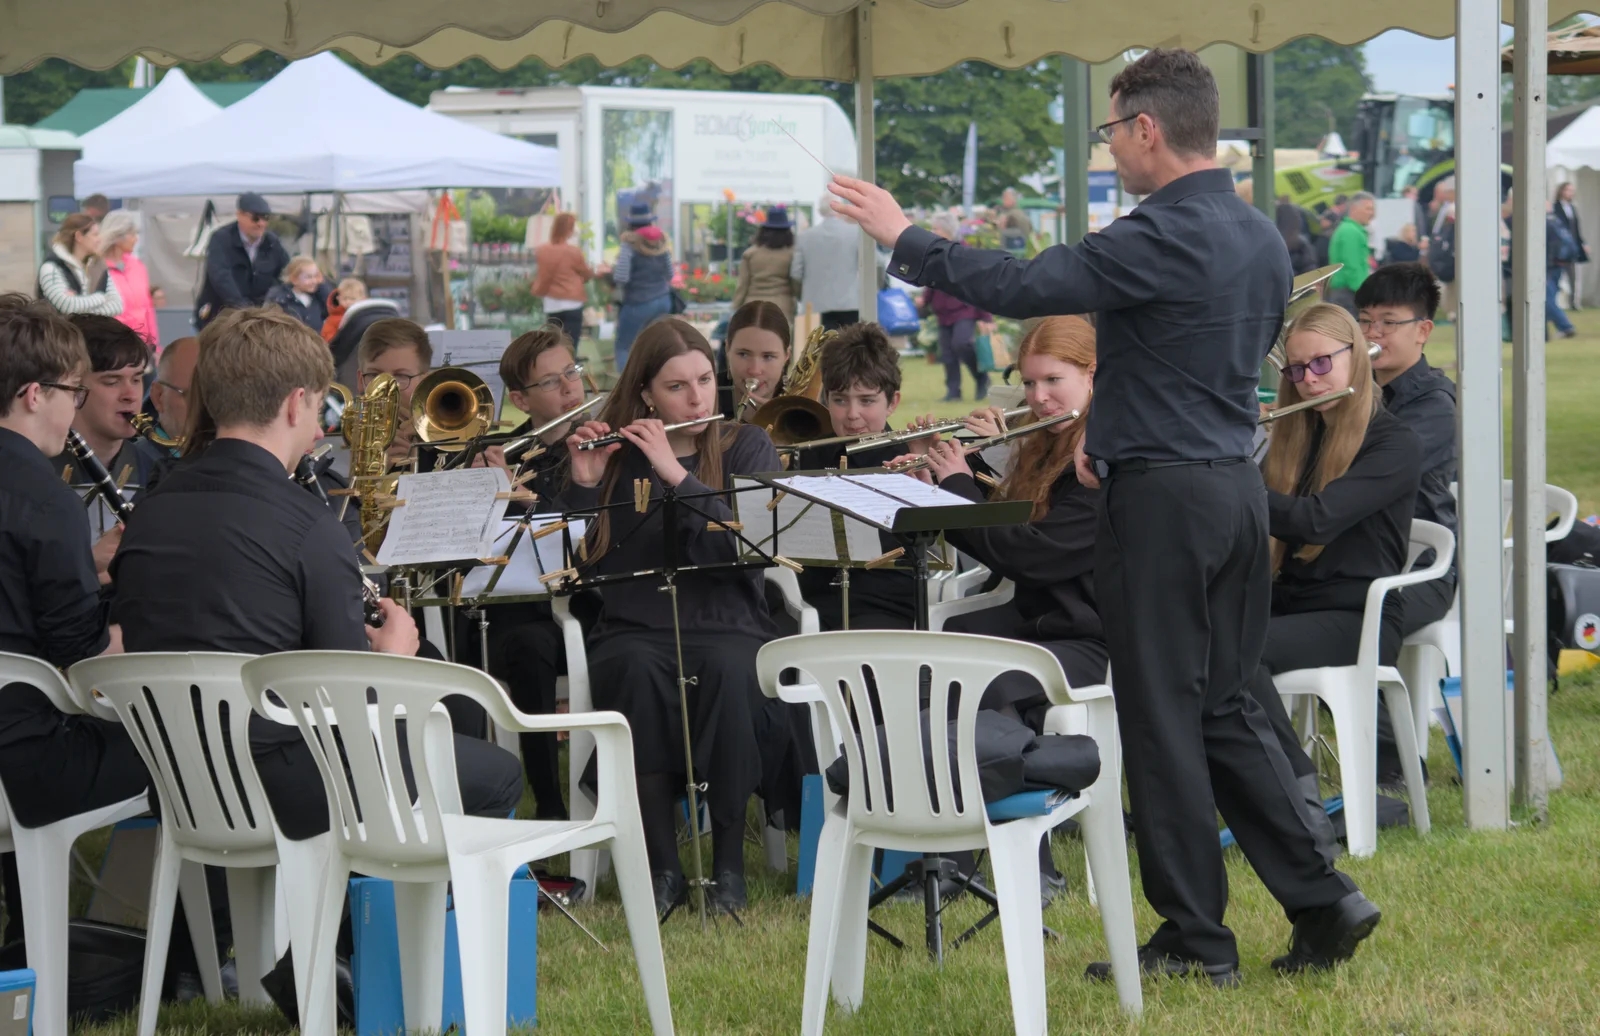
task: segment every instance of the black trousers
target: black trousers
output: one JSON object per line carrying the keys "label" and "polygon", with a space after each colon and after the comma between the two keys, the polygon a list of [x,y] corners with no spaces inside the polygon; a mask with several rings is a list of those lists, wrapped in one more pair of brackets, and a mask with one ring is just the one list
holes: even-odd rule
{"label": "black trousers", "polygon": [[[317,764],[304,740],[252,746],[252,753],[262,785],[280,829],[289,839],[302,840],[330,830],[326,794]],[[521,801],[522,773],[514,755],[480,739],[454,733],[454,752],[463,811],[471,815],[507,818]],[[402,772],[409,795],[416,795],[404,720],[396,723]]]}
{"label": "black trousers", "polygon": [[[1303,748],[1273,680],[1273,674],[1303,669],[1352,665],[1357,661],[1363,613],[1343,609],[1272,616],[1261,661],[1250,687],[1252,696],[1267,714],[1297,777],[1316,774],[1315,767]],[[1402,641],[1399,608],[1386,609],[1380,633],[1379,664],[1394,665]],[[1390,754],[1394,753],[1392,728],[1390,728]],[[1387,712],[1380,706],[1378,716],[1383,720]]]}
{"label": "black trousers", "polygon": [[939,355],[945,369],[947,398],[961,399],[961,368],[963,363],[971,373],[975,382],[974,399],[981,400],[988,394],[989,374],[978,369],[976,347],[976,321],[967,319],[948,326],[941,325],[938,330]]}
{"label": "black trousers", "polygon": [[575,346],[581,340],[583,328],[583,310],[581,307],[546,314],[547,323],[557,325],[564,331]]}
{"label": "black trousers", "polygon": [[820,314],[822,327],[826,330],[839,330],[846,326],[859,322],[859,310],[842,310],[840,311],[825,311]]}
{"label": "black trousers", "polygon": [[1148,941],[1155,951],[1216,965],[1238,961],[1235,937],[1223,922],[1228,887],[1215,816],[1219,810],[1255,870],[1292,920],[1307,909],[1333,904],[1355,888],[1319,854],[1314,835],[1300,809],[1295,775],[1265,714],[1245,689],[1260,663],[1270,605],[1266,496],[1259,470],[1251,463],[1171,467],[1113,475],[1104,482],[1096,547],[1096,590],[1107,639],[1145,897],[1164,921]]}

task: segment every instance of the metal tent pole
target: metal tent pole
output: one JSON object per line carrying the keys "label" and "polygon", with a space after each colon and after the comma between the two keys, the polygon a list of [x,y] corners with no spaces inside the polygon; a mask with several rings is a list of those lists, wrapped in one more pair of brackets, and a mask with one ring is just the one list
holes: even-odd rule
{"label": "metal tent pole", "polygon": [[[857,177],[868,182],[875,182],[874,49],[872,17],[874,5],[868,0],[856,6],[856,66],[855,125],[858,141]],[[877,321],[878,264],[875,242],[865,233],[859,233],[859,319],[863,322]]]}
{"label": "metal tent pole", "polygon": [[1090,157],[1089,95],[1090,89],[1089,67],[1086,63],[1068,56],[1063,56],[1063,137],[1064,155],[1061,184],[1061,198],[1064,209],[1064,244],[1075,244],[1088,234],[1088,168]]}

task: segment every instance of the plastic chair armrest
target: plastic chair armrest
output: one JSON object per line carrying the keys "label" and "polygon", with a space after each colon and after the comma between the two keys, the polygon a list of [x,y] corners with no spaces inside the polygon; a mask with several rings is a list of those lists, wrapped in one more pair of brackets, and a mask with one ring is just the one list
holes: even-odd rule
{"label": "plastic chair armrest", "polygon": [[930,628],[934,631],[942,630],[944,623],[951,618],[984,610],[1007,603],[1014,598],[1015,586],[1010,580],[1004,580],[993,590],[966,597],[945,600],[931,604],[929,610]]}

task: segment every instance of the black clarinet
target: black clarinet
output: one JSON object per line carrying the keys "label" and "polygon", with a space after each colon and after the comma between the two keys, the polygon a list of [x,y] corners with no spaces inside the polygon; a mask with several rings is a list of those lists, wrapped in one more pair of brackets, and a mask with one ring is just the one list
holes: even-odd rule
{"label": "black clarinet", "polygon": [[[331,463],[331,459],[325,459],[332,449],[331,445],[325,444],[305,454],[300,458],[292,475],[293,480],[316,495],[326,506],[332,506],[329,497],[317,477],[319,471]],[[376,584],[362,572],[362,590],[364,617],[367,625],[376,628],[381,627],[386,620],[379,603],[381,595]]]}
{"label": "black clarinet", "polygon": [[75,429],[67,432],[67,445],[81,468],[88,476],[93,485],[93,489],[101,495],[104,501],[116,515],[119,521],[125,524],[133,512],[133,505],[125,498],[106,468],[95,455],[81,435]]}

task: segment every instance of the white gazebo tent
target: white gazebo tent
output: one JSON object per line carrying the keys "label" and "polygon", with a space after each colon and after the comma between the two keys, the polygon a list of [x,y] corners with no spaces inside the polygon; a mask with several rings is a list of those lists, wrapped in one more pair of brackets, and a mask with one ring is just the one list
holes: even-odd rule
{"label": "white gazebo tent", "polygon": [[142,153],[150,141],[210,119],[224,109],[198,90],[180,68],[173,68],[153,88],[137,102],[80,137],[83,149],[80,161],[114,164],[124,155]]}
{"label": "white gazebo tent", "polygon": [[[12,19],[0,75],[63,51],[58,29],[64,19],[78,27],[65,56],[101,68],[137,52],[157,60],[243,58],[263,46],[294,57],[337,46],[368,62],[384,61],[405,50],[437,68],[477,55],[503,68],[530,56],[558,65],[586,55],[611,65],[643,55],[671,67],[700,56],[727,70],[765,62],[791,75],[856,80],[860,176],[873,177],[872,80],[877,75],[927,75],[969,58],[1013,68],[1052,53],[1098,62],[1131,48],[1156,45],[1197,48],[1222,41],[1259,53],[1306,34],[1354,44],[1393,27],[1457,40],[1457,198],[1460,492],[1459,569],[1461,579],[1466,816],[1469,826],[1503,828],[1510,822],[1504,732],[1500,544],[1500,356],[1498,335],[1500,22],[1514,12],[1518,64],[1518,279],[1512,303],[1516,319],[1516,532],[1517,548],[1518,792],[1539,811],[1544,805],[1544,716],[1542,563],[1544,450],[1542,286],[1544,241],[1531,205],[1542,198],[1546,27],[1582,9],[1578,0],[1422,0],[1400,7],[1383,0],[1358,0],[1338,6],[1306,2],[1143,0],[1112,6],[1045,0],[787,0],[679,0],[563,0],[534,6],[519,0],[460,0],[445,12],[424,0],[397,0],[379,7],[357,0],[330,0],[303,6],[234,5],[222,13],[195,0],[145,4],[132,20],[103,0],[66,0],[49,7],[23,7]],[[870,314],[874,296],[864,290],[861,309]]]}

